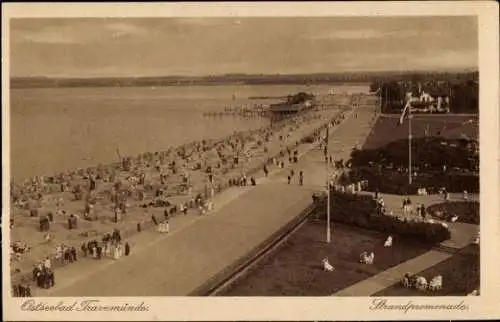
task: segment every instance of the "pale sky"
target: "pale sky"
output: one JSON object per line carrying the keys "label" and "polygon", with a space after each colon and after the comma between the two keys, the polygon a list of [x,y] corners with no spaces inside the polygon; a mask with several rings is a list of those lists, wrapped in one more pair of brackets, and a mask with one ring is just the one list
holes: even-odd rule
{"label": "pale sky", "polygon": [[144,76],[199,75],[233,73],[266,74],[323,73],[357,71],[478,69],[478,31],[477,20],[473,17],[326,17],[316,18],[169,18],[21,19],[11,19],[11,76],[94,77],[119,76]]}

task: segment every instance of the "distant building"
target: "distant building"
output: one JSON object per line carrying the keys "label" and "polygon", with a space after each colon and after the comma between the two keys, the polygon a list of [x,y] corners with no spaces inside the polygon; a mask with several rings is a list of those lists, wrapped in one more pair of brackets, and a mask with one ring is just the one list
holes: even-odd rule
{"label": "distant building", "polygon": [[269,108],[270,113],[287,114],[294,114],[302,111],[311,107],[312,107],[312,102],[310,101],[303,102],[305,103],[291,104],[286,102],[284,103],[271,104]]}
{"label": "distant building", "polygon": [[411,103],[411,110],[418,113],[432,113],[436,112],[443,113],[449,113],[449,96],[435,96],[421,89],[418,96],[414,96],[412,91],[406,93],[407,100],[409,99]]}

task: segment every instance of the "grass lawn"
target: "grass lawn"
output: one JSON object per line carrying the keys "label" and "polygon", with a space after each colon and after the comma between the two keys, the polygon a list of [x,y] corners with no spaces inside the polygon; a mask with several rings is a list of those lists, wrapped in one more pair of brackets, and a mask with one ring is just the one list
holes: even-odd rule
{"label": "grass lawn", "polygon": [[462,296],[466,295],[474,290],[479,288],[480,282],[480,266],[479,249],[477,245],[472,245],[463,249],[458,253],[454,255],[450,258],[417,274],[425,277],[428,280],[440,273],[443,277],[443,289],[436,292],[422,292],[415,289],[408,289],[403,287],[399,284],[394,285],[374,295],[375,296]]}
{"label": "grass lawn", "polygon": [[[394,236],[393,248],[384,248],[383,244],[387,236],[381,233],[334,224],[332,232],[332,244],[325,244],[325,223],[308,222],[285,243],[285,245],[232,287],[224,296],[329,296],[349,286],[372,276],[380,272],[426,252],[431,246],[400,239]],[[367,265],[359,263],[359,255],[364,251],[374,251],[375,256],[374,265]],[[335,268],[335,272],[323,272],[322,261],[323,257],[328,257],[330,262]]]}
{"label": "grass lawn", "polygon": [[[438,136],[438,133],[445,138],[460,138],[463,133],[470,138],[477,139],[479,134],[479,127],[477,123],[473,123],[461,124],[471,119],[478,120],[478,116],[446,115],[435,115],[431,116],[421,115],[414,115],[412,122],[412,136],[416,138],[425,136],[427,127],[429,136]],[[399,115],[394,115],[390,116],[382,115],[375,124],[362,149],[372,149],[384,146],[390,142],[408,138],[408,124],[407,120],[403,125],[398,125],[399,119]]]}

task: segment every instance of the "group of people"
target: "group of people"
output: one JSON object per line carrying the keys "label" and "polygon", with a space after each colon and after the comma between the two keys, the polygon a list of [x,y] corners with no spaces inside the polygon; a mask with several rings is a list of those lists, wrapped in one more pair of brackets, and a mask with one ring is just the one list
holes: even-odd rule
{"label": "group of people", "polygon": [[130,246],[127,241],[124,246],[121,242],[113,241],[107,241],[101,243],[95,240],[94,240],[82,245],[82,251],[85,257],[90,257],[94,259],[100,260],[104,257],[110,257],[116,260],[120,259],[123,255],[128,256],[130,253]]}
{"label": "group of people", "polygon": [[430,291],[440,291],[443,287],[443,275],[435,275],[429,282],[424,276],[414,275],[407,272],[402,279],[401,283],[404,287],[409,288],[414,288],[421,291],[429,290]]}
{"label": "group of people", "polygon": [[21,243],[21,241],[16,241],[11,244],[10,249],[11,256],[11,260],[20,260],[22,256],[22,255],[27,253],[31,250],[31,246],[25,243]]}
{"label": "group of people", "polygon": [[119,229],[114,229],[112,233],[107,233],[102,237],[102,241],[100,242],[95,239],[87,242],[82,243],[81,248],[82,253],[85,257],[89,257],[100,260],[104,257],[111,257],[116,260],[121,258],[123,255],[128,256],[130,253],[130,246],[127,241],[123,246],[121,235]]}
{"label": "group of people", "polygon": [[32,297],[31,288],[29,284],[24,282],[16,284],[15,283],[12,287],[12,296],[15,297]]}
{"label": "group of people", "polygon": [[[246,167],[253,153],[260,154],[258,148],[268,151],[267,145],[275,134],[280,136],[280,145],[285,139],[285,135],[280,131],[299,129],[303,124],[319,119],[320,115],[310,115],[304,114],[256,130],[235,133],[219,140],[201,140],[162,152],[144,153],[136,157],[121,157],[117,151],[120,161],[112,164],[67,171],[51,176],[36,176],[23,181],[11,183],[11,199],[13,207],[13,215],[11,219],[11,228],[16,229],[16,213],[28,211],[30,216],[38,218],[38,231],[45,232],[45,241],[51,241],[56,237],[60,237],[54,222],[65,222],[68,230],[79,230],[90,225],[86,222],[99,222],[100,209],[109,207],[114,215],[112,222],[124,221],[129,205],[141,200],[146,202],[159,186],[165,193],[154,198],[167,200],[168,196],[177,194],[176,185],[184,185],[188,191],[187,195],[191,196],[192,190],[200,191],[195,182],[190,182],[190,171],[205,171],[211,187],[221,186],[216,182],[233,175],[231,171],[240,171],[239,166]],[[122,254],[127,255],[130,251],[130,245],[114,240],[106,242],[92,241],[83,243],[81,249],[82,255],[100,259],[107,253],[118,259]],[[168,216],[172,215],[171,211],[187,214],[190,209],[197,209],[201,214],[213,211],[214,205],[210,200],[214,194],[213,188],[210,195],[202,199],[190,197],[173,207],[164,203]],[[57,245],[55,255],[55,261],[64,265],[77,261],[77,251],[73,246]],[[64,210],[64,198],[70,194],[74,201],[83,203],[81,213]],[[256,185],[256,179],[251,175],[248,179],[245,174],[229,181],[229,185],[237,186]],[[288,161],[297,163],[298,151],[288,148]],[[164,220],[160,231],[169,231],[168,220]],[[22,254],[21,248],[17,247],[13,254]],[[303,183],[302,172],[299,176],[299,184]],[[80,218],[83,214],[82,220],[86,220],[84,225],[80,224]],[[270,172],[265,165],[266,175]],[[279,163],[284,167],[284,160]],[[145,203],[148,208],[151,203]],[[47,209],[45,214],[42,209]],[[94,207],[99,203],[100,207]]]}
{"label": "group of people", "polygon": [[247,174],[244,174],[237,178],[230,178],[228,181],[228,185],[231,186],[246,186],[250,184],[250,185],[255,186],[256,184],[256,180],[252,175],[249,180],[246,175]]}
{"label": "group of people", "polygon": [[[304,182],[304,175],[302,169],[299,173],[298,180],[298,184],[302,186]],[[295,173],[293,169],[291,169],[289,174],[287,178],[287,179],[288,184],[291,184],[292,177],[293,179],[295,175]]]}
{"label": "group of people", "polygon": [[43,288],[47,289],[53,287],[55,284],[55,277],[54,272],[52,268],[51,262],[48,256],[43,262],[41,262],[33,268],[33,280],[39,288]]}
{"label": "group of people", "polygon": [[75,247],[71,246],[67,246],[64,244],[57,244],[55,250],[55,259],[58,264],[62,266],[62,265],[66,265],[77,261],[77,252]]}

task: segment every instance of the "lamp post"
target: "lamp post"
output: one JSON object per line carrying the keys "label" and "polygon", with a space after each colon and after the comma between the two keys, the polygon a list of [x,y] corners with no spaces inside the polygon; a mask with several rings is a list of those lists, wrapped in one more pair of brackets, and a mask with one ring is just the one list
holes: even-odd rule
{"label": "lamp post", "polygon": [[325,156],[326,164],[326,178],[327,200],[326,205],[327,223],[326,242],[329,243],[331,242],[331,238],[330,217],[330,188],[329,173],[330,173],[328,149],[329,139],[329,128],[330,124],[327,124],[326,137],[325,142],[326,140],[326,158]]}

